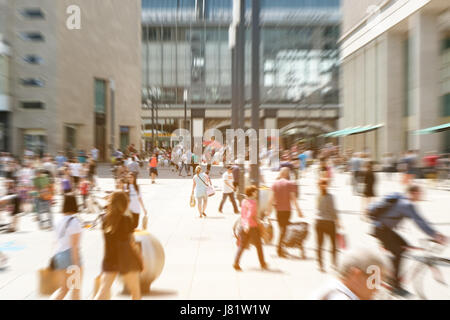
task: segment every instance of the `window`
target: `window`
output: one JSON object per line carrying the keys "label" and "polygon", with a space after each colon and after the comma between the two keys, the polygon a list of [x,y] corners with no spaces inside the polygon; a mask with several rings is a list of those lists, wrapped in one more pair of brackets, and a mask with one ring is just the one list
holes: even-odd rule
{"label": "window", "polygon": [[142,33],[143,39],[144,41],[148,39],[148,41],[156,41],[160,40],[161,29],[159,28],[150,27],[146,26],[143,26]]}
{"label": "window", "polygon": [[172,28],[166,27],[161,31],[163,31],[162,35],[163,41],[168,41],[172,40],[172,30],[173,32]]}
{"label": "window", "polygon": [[121,126],[119,127],[120,135],[120,149],[122,150],[126,150],[130,143],[129,135],[130,129],[129,127],[125,126]]}
{"label": "window", "polygon": [[32,41],[44,41],[44,36],[39,32],[23,32],[22,31],[21,36],[23,40]]}
{"label": "window", "polygon": [[41,132],[41,130],[25,130],[24,135],[24,146],[26,150],[30,150],[36,153],[37,154],[42,154],[46,152],[47,148],[47,137],[45,133],[46,132]]}
{"label": "window", "polygon": [[66,151],[74,151],[76,148],[76,140],[77,132],[76,127],[68,125],[66,125],[65,128],[65,141]]}
{"label": "window", "polygon": [[39,8],[26,8],[21,11],[21,14],[25,17],[32,19],[42,19],[44,18],[44,14],[42,10]]}
{"label": "window", "polygon": [[30,64],[33,64],[38,65],[42,63],[43,59],[40,57],[36,55],[30,54],[31,55],[27,55],[22,59],[26,62]]}
{"label": "window", "polygon": [[0,95],[4,94],[8,95],[9,93],[9,57],[5,55],[0,55]]}
{"label": "window", "polygon": [[444,95],[442,99],[443,101],[443,117],[450,117],[450,93],[449,93],[445,95]]}
{"label": "window", "polygon": [[23,102],[22,100],[21,105],[21,107],[24,109],[44,109],[45,107],[44,103],[39,101],[31,101]]}
{"label": "window", "polygon": [[39,87],[43,87],[44,85],[44,81],[40,79],[34,78],[25,78],[20,80],[22,85],[25,86]]}
{"label": "window", "polygon": [[96,79],[95,82],[95,113],[99,113],[104,114],[106,111],[106,83],[104,80],[100,80]]}

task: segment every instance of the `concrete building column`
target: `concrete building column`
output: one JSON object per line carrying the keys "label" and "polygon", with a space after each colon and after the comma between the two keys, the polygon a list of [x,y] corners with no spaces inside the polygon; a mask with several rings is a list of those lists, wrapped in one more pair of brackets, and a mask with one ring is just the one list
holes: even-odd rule
{"label": "concrete building column", "polygon": [[398,155],[405,149],[405,135],[404,133],[406,129],[403,123],[405,112],[405,82],[406,78],[405,61],[406,55],[405,48],[406,40],[404,35],[392,32],[389,32],[384,35],[377,52],[378,76],[377,84],[378,88],[377,102],[380,122],[384,123],[384,127],[380,128],[378,134],[379,146],[378,153],[380,157],[384,152],[389,152]]}
{"label": "concrete building column", "polygon": [[203,136],[205,129],[205,109],[191,109],[191,118],[192,124],[191,126],[192,130],[191,135],[192,133],[192,141],[191,142],[193,147],[193,151],[200,159],[203,151],[202,147],[203,141]]}
{"label": "concrete building column", "polygon": [[411,81],[410,92],[411,121],[409,123],[409,148],[420,150],[421,153],[429,151],[438,151],[440,144],[438,135],[414,135],[412,131],[434,126],[439,124],[439,96],[440,90],[439,83],[440,79],[439,38],[440,40],[437,17],[423,12],[419,12],[410,17],[409,23],[409,32],[410,40],[409,53],[411,69],[411,73],[410,77]]}

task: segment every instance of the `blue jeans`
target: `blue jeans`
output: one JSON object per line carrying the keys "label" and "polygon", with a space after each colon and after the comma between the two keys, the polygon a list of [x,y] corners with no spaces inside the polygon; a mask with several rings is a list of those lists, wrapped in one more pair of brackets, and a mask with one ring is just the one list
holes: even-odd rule
{"label": "blue jeans", "polygon": [[[68,268],[73,265],[72,256],[72,249],[68,249],[68,250],[63,251],[56,254],[53,259],[54,259],[55,267],[56,270],[64,270]],[[81,265],[81,258],[80,260],[80,267]]]}

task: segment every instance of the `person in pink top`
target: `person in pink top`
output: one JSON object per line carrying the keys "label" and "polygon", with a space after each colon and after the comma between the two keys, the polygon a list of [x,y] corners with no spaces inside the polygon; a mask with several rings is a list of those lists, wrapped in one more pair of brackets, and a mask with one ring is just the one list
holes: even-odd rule
{"label": "person in pink top", "polygon": [[260,231],[258,225],[257,195],[258,189],[254,185],[247,187],[245,191],[246,197],[242,202],[241,207],[241,228],[239,236],[239,246],[233,266],[236,271],[241,271],[239,264],[240,259],[243,252],[251,240],[256,247],[259,261],[262,269],[266,270],[268,268],[265,262],[262,248]]}

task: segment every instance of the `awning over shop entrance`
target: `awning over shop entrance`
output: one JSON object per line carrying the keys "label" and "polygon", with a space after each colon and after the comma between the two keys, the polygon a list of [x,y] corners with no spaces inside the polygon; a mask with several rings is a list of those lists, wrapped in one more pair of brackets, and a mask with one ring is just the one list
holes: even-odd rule
{"label": "awning over shop entrance", "polygon": [[354,128],[347,128],[345,129],[344,129],[332,132],[322,135],[322,137],[338,137],[342,135],[346,132]]}
{"label": "awning over shop entrance", "polygon": [[376,130],[384,126],[382,125],[384,124],[380,124],[376,125],[370,125],[363,127],[357,128],[349,131],[344,134],[344,136],[365,133]]}
{"label": "awning over shop entrance", "polygon": [[450,123],[446,123],[438,126],[428,128],[415,131],[415,134],[420,135],[431,134],[445,131],[450,130]]}
{"label": "awning over shop entrance", "polygon": [[362,126],[353,127],[340,130],[323,135],[323,137],[340,137],[364,133],[376,130],[384,126],[383,124],[379,124],[377,125],[371,125],[360,127]]}

